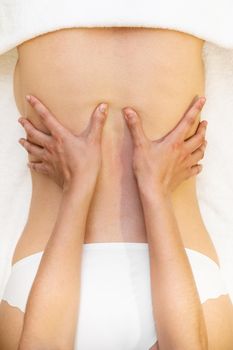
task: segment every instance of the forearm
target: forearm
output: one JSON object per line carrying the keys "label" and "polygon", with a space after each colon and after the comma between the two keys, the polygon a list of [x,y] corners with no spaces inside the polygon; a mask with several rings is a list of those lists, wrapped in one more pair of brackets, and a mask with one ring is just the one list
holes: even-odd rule
{"label": "forearm", "polygon": [[88,212],[90,199],[86,192],[74,188],[66,192],[62,198],[56,222],[53,231],[46,247],[28,299],[24,320],[24,324],[19,347],[20,350],[33,349],[72,349],[77,321],[80,295],[80,280],[82,248],[84,239],[86,220]]}
{"label": "forearm", "polygon": [[153,310],[159,342],[160,350],[187,350],[200,350],[207,349],[207,336],[205,324],[199,297],[193,276],[190,264],[185,251],[173,210],[170,197],[163,194],[155,193],[153,197],[150,190],[148,195],[144,193],[141,197],[142,201],[148,240],[150,256],[150,266]]}

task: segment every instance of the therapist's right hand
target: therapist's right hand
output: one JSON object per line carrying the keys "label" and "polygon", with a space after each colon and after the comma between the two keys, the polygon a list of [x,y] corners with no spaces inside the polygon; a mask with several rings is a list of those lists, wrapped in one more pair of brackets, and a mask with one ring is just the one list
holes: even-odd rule
{"label": "therapist's right hand", "polygon": [[130,107],[123,108],[123,114],[132,137],[133,147],[133,153],[132,166],[139,188],[141,194],[153,194],[155,193],[169,195],[184,181],[197,174],[202,170],[202,165],[197,163],[204,157],[205,148],[207,143],[205,137],[207,121],[200,121],[196,132],[191,137],[187,138],[195,123],[198,115],[201,111],[206,101],[205,97],[201,97],[196,100],[184,114],[176,126],[165,135],[159,139],[151,140],[147,137],[143,128],[142,121],[137,111]]}

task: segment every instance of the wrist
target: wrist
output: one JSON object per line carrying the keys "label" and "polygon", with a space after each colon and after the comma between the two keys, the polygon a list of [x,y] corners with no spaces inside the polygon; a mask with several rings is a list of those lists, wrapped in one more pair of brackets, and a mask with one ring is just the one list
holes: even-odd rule
{"label": "wrist", "polygon": [[87,182],[85,181],[80,181],[80,178],[79,180],[75,180],[68,183],[64,186],[63,187],[63,198],[65,197],[70,199],[71,200],[73,199],[74,202],[78,202],[80,200],[84,201],[85,203],[89,204],[92,198],[94,191],[94,186],[89,186]]}
{"label": "wrist", "polygon": [[149,202],[158,203],[158,204],[162,201],[166,200],[170,200],[171,196],[171,195],[170,191],[165,188],[162,184],[156,184],[155,182],[151,183],[147,182],[148,183],[141,184],[137,187],[139,187],[139,191],[142,202]]}
{"label": "wrist", "polygon": [[93,193],[95,187],[96,181],[97,180],[89,180],[88,177],[82,177],[78,176],[76,177],[72,177],[69,181],[65,181],[63,187],[63,193],[78,192],[78,193],[89,194]]}

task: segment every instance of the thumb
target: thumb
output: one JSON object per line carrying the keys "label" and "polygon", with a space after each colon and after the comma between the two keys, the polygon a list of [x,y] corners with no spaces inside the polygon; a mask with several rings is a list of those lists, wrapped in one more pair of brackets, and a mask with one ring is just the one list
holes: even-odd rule
{"label": "thumb", "polygon": [[89,128],[88,138],[94,141],[100,142],[101,141],[102,133],[105,122],[108,112],[108,105],[105,103],[101,103],[101,104],[97,106],[97,107],[94,111],[91,117],[91,120]]}
{"label": "thumb", "polygon": [[137,146],[143,146],[147,144],[148,142],[148,140],[144,132],[142,124],[141,119],[137,113],[131,108],[127,107],[123,109],[122,110],[125,118],[132,137],[134,145]]}

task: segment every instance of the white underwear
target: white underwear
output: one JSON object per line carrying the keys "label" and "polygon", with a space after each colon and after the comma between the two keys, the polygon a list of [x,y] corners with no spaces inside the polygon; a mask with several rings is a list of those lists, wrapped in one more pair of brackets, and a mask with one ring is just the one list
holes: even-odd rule
{"label": "white underwear", "polygon": [[[83,247],[83,254],[81,272],[81,285],[80,304],[75,345],[75,350],[148,350],[157,342],[156,328],[153,316],[151,293],[149,254],[148,243],[114,242],[106,243],[85,243]],[[30,290],[38,268],[43,252],[39,252],[19,260],[14,264],[2,298],[11,305],[16,307],[24,312]],[[216,298],[223,294],[227,294],[218,265],[209,257],[191,249],[185,248],[191,266],[202,304],[208,299]]]}

